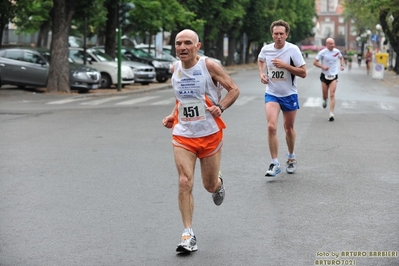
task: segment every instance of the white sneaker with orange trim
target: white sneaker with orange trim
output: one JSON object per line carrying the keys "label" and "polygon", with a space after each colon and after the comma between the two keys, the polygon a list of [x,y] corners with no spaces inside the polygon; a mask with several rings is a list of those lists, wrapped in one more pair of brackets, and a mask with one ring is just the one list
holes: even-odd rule
{"label": "white sneaker with orange trim", "polygon": [[177,252],[185,253],[189,252],[193,252],[198,250],[197,243],[195,235],[185,234],[183,234],[181,238],[181,241],[178,245],[176,249]]}

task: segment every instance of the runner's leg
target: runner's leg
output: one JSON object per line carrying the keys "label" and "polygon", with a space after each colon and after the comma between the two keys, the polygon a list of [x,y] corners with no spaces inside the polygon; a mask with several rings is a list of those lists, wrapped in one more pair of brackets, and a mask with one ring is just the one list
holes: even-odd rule
{"label": "runner's leg", "polygon": [[286,140],[289,154],[293,154],[294,152],[295,145],[296,135],[294,128],[295,119],[297,111],[298,110],[293,110],[295,111],[287,111],[283,112],[284,122],[284,127],[286,135]]}
{"label": "runner's leg", "polygon": [[323,100],[327,100],[328,98],[328,91],[329,87],[326,83],[322,82],[321,81],[322,87],[322,96]]}
{"label": "runner's leg", "polygon": [[277,135],[278,117],[281,109],[279,103],[275,102],[267,102],[269,103],[265,103],[265,109],[267,121],[268,129],[268,141],[271,158],[273,159],[278,157],[278,144],[279,146]]}
{"label": "runner's leg", "polygon": [[200,159],[201,169],[202,179],[204,188],[209,192],[212,193],[216,192],[221,186],[221,181],[219,177],[220,166],[221,158],[221,148],[217,153],[209,157],[202,158]]}
{"label": "runner's leg", "polygon": [[177,168],[179,179],[179,190],[178,195],[179,207],[181,214],[184,228],[192,228],[192,221],[194,206],[194,202],[192,193],[194,181],[194,172],[196,160],[196,154],[185,149],[178,147],[174,147],[174,151],[175,163]]}
{"label": "runner's leg", "polygon": [[333,80],[329,85],[329,89],[330,105],[330,113],[334,113],[335,105],[335,95],[337,84],[337,80]]}

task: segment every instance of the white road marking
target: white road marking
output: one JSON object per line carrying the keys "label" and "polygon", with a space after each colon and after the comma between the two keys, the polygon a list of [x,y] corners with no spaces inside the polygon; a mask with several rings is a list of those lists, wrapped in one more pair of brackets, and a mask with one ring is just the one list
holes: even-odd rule
{"label": "white road marking", "polygon": [[[243,97],[239,97],[233,105],[244,105],[253,100],[259,97],[253,96],[241,96]],[[263,99],[261,97],[260,102],[261,105],[263,103]]]}
{"label": "white road marking", "polygon": [[97,100],[86,102],[80,103],[80,105],[97,105],[108,102],[122,99],[129,97],[127,96],[113,96],[115,97],[111,97]]}
{"label": "white road marking", "polygon": [[343,101],[340,106],[343,108],[350,109],[355,109],[356,107],[356,103],[358,102],[354,101]]}
{"label": "white road marking", "polygon": [[322,98],[318,97],[309,97],[309,99],[308,97],[303,105],[303,107],[322,107]]}
{"label": "white road marking", "polygon": [[152,105],[169,105],[175,103],[176,99],[177,98],[174,97],[160,101],[152,103]]}
{"label": "white road marking", "polygon": [[69,98],[67,99],[61,100],[49,102],[45,104],[63,104],[70,103],[78,101],[81,101],[85,99],[86,98]]}
{"label": "white road marking", "polygon": [[391,105],[384,103],[380,102],[379,105],[380,108],[384,110],[395,110],[395,107]]}
{"label": "white road marking", "polygon": [[117,103],[115,104],[118,105],[133,105],[137,103],[143,102],[153,99],[161,97],[162,96],[146,96],[148,97],[143,97],[130,100]]}

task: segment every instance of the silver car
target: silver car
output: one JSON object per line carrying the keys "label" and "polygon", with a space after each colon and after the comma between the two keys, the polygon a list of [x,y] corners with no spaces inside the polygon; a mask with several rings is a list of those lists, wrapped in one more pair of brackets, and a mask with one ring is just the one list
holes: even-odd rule
{"label": "silver car", "polygon": [[[147,85],[151,83],[155,82],[156,72],[155,73],[155,68],[148,64],[143,63],[136,61],[132,61],[130,60],[126,57],[122,55],[122,60],[123,64],[128,65],[132,70],[134,74],[134,81],[135,83],[139,83],[143,85]],[[102,46],[97,46],[97,47],[92,48],[105,53],[104,47]],[[117,58],[114,60],[117,61]]]}
{"label": "silver car", "polygon": [[156,75],[155,68],[150,65],[135,61],[132,61],[127,58],[123,56],[122,57],[122,62],[127,65],[130,66],[134,74],[134,77],[135,83],[140,83],[143,85],[147,85],[150,83],[154,82],[155,80]]}
{"label": "silver car", "polygon": [[[20,88],[24,88],[25,86],[38,87],[45,87],[47,84],[49,70],[50,52],[46,49],[20,48],[6,48],[4,49],[0,49],[0,86],[5,84],[18,86]],[[95,89],[99,88],[101,74],[95,69],[77,64],[70,60],[70,85],[72,89],[76,89],[82,92],[86,92],[91,89]]]}

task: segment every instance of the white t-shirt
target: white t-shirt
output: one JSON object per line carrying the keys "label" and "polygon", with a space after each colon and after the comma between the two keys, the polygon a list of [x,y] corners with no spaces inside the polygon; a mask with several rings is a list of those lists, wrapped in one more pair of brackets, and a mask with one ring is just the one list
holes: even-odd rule
{"label": "white t-shirt", "polygon": [[266,93],[278,97],[283,97],[288,96],[293,94],[297,94],[296,76],[290,73],[287,69],[283,68],[278,68],[274,66],[271,60],[274,59],[280,59],[292,66],[298,67],[302,66],[306,64],[298,46],[286,41],[284,47],[280,49],[276,49],[273,43],[264,46],[259,53],[258,58],[261,61],[266,62],[267,73],[269,82],[266,86]]}
{"label": "white t-shirt", "polygon": [[322,70],[322,72],[326,77],[330,76],[334,76],[335,77],[338,73],[338,62],[341,57],[342,59],[342,55],[341,53],[338,49],[334,48],[331,51],[326,48],[325,48],[321,50],[320,50],[316,57],[316,60],[320,61],[322,65],[325,65],[329,67],[329,70],[325,71],[326,70]]}

